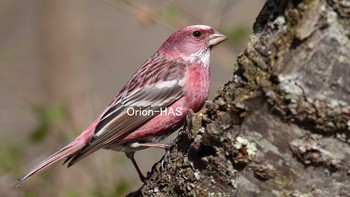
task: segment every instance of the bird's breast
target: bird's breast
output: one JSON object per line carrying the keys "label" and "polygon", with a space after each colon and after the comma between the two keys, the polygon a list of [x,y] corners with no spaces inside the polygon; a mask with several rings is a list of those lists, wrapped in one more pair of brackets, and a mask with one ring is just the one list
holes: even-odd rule
{"label": "bird's breast", "polygon": [[193,65],[188,68],[188,73],[187,71],[186,78],[184,88],[184,93],[185,101],[189,108],[193,110],[194,112],[198,112],[203,106],[208,96],[210,79],[209,72],[209,66],[207,65]]}

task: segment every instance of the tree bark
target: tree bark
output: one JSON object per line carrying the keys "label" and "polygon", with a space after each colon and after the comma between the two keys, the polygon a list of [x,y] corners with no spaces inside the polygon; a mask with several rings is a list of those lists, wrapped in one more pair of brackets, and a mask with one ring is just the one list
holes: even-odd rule
{"label": "tree bark", "polygon": [[223,86],[213,102],[207,104],[203,113],[189,115],[187,123],[179,135],[169,155],[154,165],[148,179],[140,189],[128,196],[350,196],[350,167],[350,84],[350,0],[268,0],[257,18],[253,27],[254,31],[246,48],[236,61],[232,79]]}

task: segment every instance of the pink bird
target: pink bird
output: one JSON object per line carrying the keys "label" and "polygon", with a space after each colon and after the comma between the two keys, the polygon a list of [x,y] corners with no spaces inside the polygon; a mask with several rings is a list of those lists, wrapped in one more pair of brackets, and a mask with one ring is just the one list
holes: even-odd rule
{"label": "pink bird", "polygon": [[131,160],[143,182],[145,179],[138,167],[134,158],[135,151],[151,147],[156,147],[165,149],[169,148],[169,145],[158,143],[163,139],[182,126],[190,109],[197,113],[202,108],[207,98],[210,78],[209,73],[210,52],[213,47],[226,40],[226,36],[214,31],[211,27],[203,25],[195,25],[182,28],[171,35],[161,46],[156,53],[147,60],[137,71],[126,84],[116,97],[98,117],[92,124],[70,143],[47,158],[16,181],[17,187],[34,174],[63,159],[68,163],[68,168],[82,159],[101,148],[112,150],[125,152],[126,156]]}

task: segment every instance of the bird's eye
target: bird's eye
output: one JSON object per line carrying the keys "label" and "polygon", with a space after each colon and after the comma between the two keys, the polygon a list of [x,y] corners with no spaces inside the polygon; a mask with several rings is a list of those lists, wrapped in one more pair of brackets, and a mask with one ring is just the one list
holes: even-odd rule
{"label": "bird's eye", "polygon": [[201,36],[201,32],[199,31],[194,31],[192,34],[193,36],[197,38]]}

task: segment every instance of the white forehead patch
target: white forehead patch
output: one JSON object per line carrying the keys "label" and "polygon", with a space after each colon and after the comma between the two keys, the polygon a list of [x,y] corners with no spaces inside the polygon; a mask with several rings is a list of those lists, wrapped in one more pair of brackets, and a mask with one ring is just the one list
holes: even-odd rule
{"label": "white forehead patch", "polygon": [[187,27],[193,28],[206,29],[211,29],[211,27],[210,26],[202,25],[191,25],[193,26],[189,26]]}

